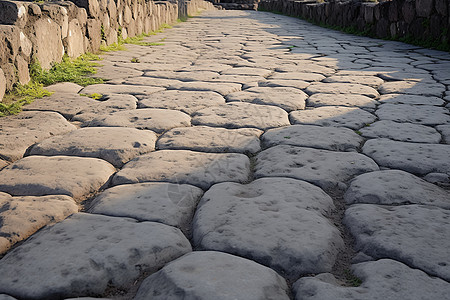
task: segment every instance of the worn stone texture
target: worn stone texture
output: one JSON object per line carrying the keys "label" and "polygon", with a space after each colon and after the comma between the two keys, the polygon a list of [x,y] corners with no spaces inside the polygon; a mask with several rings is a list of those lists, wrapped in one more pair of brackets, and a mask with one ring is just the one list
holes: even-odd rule
{"label": "worn stone texture", "polygon": [[381,104],[376,112],[376,114],[380,120],[390,120],[398,122],[407,122],[417,124],[426,125],[430,125],[432,126],[441,124],[450,123],[450,114],[449,110],[443,107],[430,106],[426,105],[413,105],[415,106],[404,104]]}
{"label": "worn stone texture", "polygon": [[109,84],[94,84],[96,85],[91,85],[84,88],[80,91],[80,94],[85,94],[89,95],[94,93],[106,95],[117,94],[142,95],[145,96],[150,95],[154,93],[159,92],[164,90],[164,88],[152,86],[143,86],[127,85],[123,84],[119,85]]}
{"label": "worn stone texture", "polygon": [[372,98],[376,98],[379,96],[378,92],[374,88],[367,86],[359,84],[347,83],[331,83],[319,82],[317,83],[313,83],[306,88],[305,92],[310,95],[317,93],[342,94],[354,94],[366,96]]}
{"label": "worn stone texture", "polygon": [[236,83],[206,82],[181,82],[172,84],[167,88],[170,90],[175,90],[198,91],[210,91],[218,93],[224,96],[230,93],[238,91],[241,89],[241,85]]}
{"label": "worn stone texture", "polygon": [[422,105],[429,105],[440,106],[444,104],[444,102],[441,98],[430,96],[413,95],[407,94],[386,94],[379,97],[378,101],[383,104],[399,104]]}
{"label": "worn stone texture", "polygon": [[2,100],[6,91],[6,80],[5,75],[2,69],[0,67],[0,101]]}
{"label": "worn stone texture", "polygon": [[366,96],[353,94],[334,94],[318,93],[310,96],[307,100],[307,106],[317,107],[326,106],[346,106],[350,107],[371,108],[371,109],[375,108],[378,102],[375,100]]}
{"label": "worn stone texture", "polygon": [[436,128],[441,134],[444,142],[447,144],[450,144],[450,124],[446,125],[438,125]]}
{"label": "worn stone texture", "polygon": [[105,293],[106,289],[110,287],[122,289],[131,286],[136,279],[145,272],[151,273],[157,270],[170,261],[179,257],[192,250],[188,241],[178,229],[165,225],[152,222],[143,222],[139,223],[135,220],[124,218],[117,218],[91,214],[78,213],[60,223],[41,231],[6,255],[0,262],[0,268],[9,275],[0,277],[0,293],[6,293],[19,298],[46,298],[55,297],[62,298]]}
{"label": "worn stone texture", "polygon": [[443,84],[437,83],[420,82],[412,81],[394,81],[392,82],[386,82],[379,87],[380,94],[396,94],[394,93],[405,94],[419,95],[426,96],[439,97],[443,94],[445,90],[445,86]]}
{"label": "worn stone texture", "polygon": [[220,252],[206,251],[197,251],[185,255],[167,265],[161,270],[145,279],[142,283],[134,299],[200,299],[221,299],[273,299],[288,300],[288,288],[284,279],[272,270],[250,260]]}
{"label": "worn stone texture", "polygon": [[34,34],[31,38],[33,45],[33,55],[39,62],[41,66],[45,69],[50,69],[52,63],[61,61],[64,53],[64,49],[61,38],[61,29],[59,25],[49,18],[43,18],[38,20],[33,24],[34,30]]}

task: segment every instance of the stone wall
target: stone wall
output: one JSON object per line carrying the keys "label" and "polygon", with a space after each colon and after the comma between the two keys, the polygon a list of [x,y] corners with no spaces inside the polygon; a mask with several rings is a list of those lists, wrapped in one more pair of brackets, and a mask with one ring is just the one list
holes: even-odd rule
{"label": "stone wall", "polygon": [[33,2],[0,0],[0,102],[6,91],[11,89],[16,81],[26,85],[30,80],[28,67],[33,60],[37,60],[43,68],[49,69],[53,63],[60,62],[65,53],[71,57],[76,57],[86,52],[97,52],[102,42],[108,45],[118,42],[118,33],[124,38],[155,30],[165,23],[173,23],[179,18],[194,14],[201,9],[214,9],[212,3],[201,0],[156,1],[142,0],[73,0],[69,1]]}
{"label": "stone wall", "polygon": [[257,10],[258,8],[258,4],[261,0],[212,0],[212,2],[221,7],[224,9],[239,10]]}
{"label": "stone wall", "polygon": [[298,17],[329,25],[347,27],[353,27],[369,35],[381,38],[408,38],[431,42],[439,40],[448,46],[450,38],[450,1],[446,0],[385,0],[379,3],[358,1],[332,1],[320,2],[313,0],[262,0],[259,5],[260,9],[269,11],[280,12],[284,14]]}

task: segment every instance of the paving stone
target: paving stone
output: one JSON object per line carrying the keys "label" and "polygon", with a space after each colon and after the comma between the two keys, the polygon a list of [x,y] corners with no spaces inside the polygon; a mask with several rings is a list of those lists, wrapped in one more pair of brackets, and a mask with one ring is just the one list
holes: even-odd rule
{"label": "paving stone", "polygon": [[300,89],[304,89],[311,84],[310,83],[310,82],[299,80],[292,80],[274,79],[270,79],[272,80],[267,80],[258,82],[258,86],[263,87],[290,87]]}
{"label": "paving stone", "polygon": [[167,91],[163,91],[144,98],[139,101],[139,108],[160,108],[180,110],[188,114],[191,114],[201,109],[225,103],[225,99],[218,93],[207,91],[184,91],[171,90]]}
{"label": "paving stone", "polygon": [[242,154],[229,154],[207,153],[196,152],[185,150],[160,150],[139,157],[126,164],[113,178],[113,185],[129,183],[148,182],[154,181],[191,184],[199,187],[205,189],[209,188],[212,184],[225,181],[240,182],[244,182],[248,180],[250,172],[250,163],[248,157]]}
{"label": "paving stone", "polygon": [[190,116],[182,112],[174,110],[164,109],[152,109],[149,108],[145,109],[130,110],[114,112],[107,115],[101,115],[90,122],[87,125],[95,127],[131,127],[139,129],[146,129],[151,130],[157,133],[161,133],[172,128],[179,127],[190,126]]}
{"label": "paving stone", "polygon": [[441,97],[445,90],[445,86],[441,84],[437,83],[424,82],[408,81],[394,81],[392,82],[387,82],[381,85],[379,89],[380,94],[391,94],[395,93],[406,94]]}
{"label": "paving stone", "polygon": [[224,96],[230,93],[241,90],[241,84],[233,83],[229,83],[213,82],[215,83],[207,82],[181,82],[172,84],[167,88],[170,90],[178,90],[201,91],[210,91],[218,93]]}
{"label": "paving stone", "polygon": [[55,93],[50,96],[39,99],[37,99],[33,102],[23,107],[23,111],[46,111],[57,112],[61,114],[66,118],[70,120],[73,116],[92,105],[96,105],[98,101],[92,99],[88,97],[82,96],[76,93]]}
{"label": "paving stone", "polygon": [[28,148],[35,143],[52,136],[67,133],[77,129],[74,125],[70,124],[66,119],[59,114],[54,112],[21,112],[20,114],[12,116],[8,116],[0,118],[0,157],[6,160],[13,161],[20,159]]}
{"label": "paving stone", "polygon": [[359,108],[338,106],[326,106],[307,110],[291,112],[289,116],[293,124],[299,124],[314,125],[336,127],[347,127],[353,129],[358,129],[375,121],[376,117],[370,113]]}
{"label": "paving stone", "polygon": [[107,161],[116,167],[120,167],[125,163],[137,156],[154,150],[157,137],[152,131],[146,130],[140,130],[132,128],[112,127],[93,127],[89,128],[84,128],[73,131],[65,135],[58,136],[47,139],[36,145],[30,151],[30,155],[36,155],[53,156],[58,155],[88,157],[100,158]]}
{"label": "paving stone", "polygon": [[209,127],[205,126],[193,126],[195,127],[178,128],[170,130],[160,137],[157,143],[158,149],[176,149],[200,151],[205,152],[226,152],[249,153],[255,153],[261,150],[259,138],[263,132],[260,130],[252,128],[230,129]]}
{"label": "paving stone", "polygon": [[0,300],[16,300],[16,298],[14,298],[8,295],[4,294],[0,294]]}
{"label": "paving stone", "polygon": [[398,104],[421,105],[428,105],[441,106],[445,103],[441,98],[430,96],[413,95],[405,94],[386,94],[381,96],[378,100],[383,104]]}
{"label": "paving stone", "polygon": [[450,144],[450,124],[446,125],[440,125],[435,128],[441,133],[443,140],[446,144]]}
{"label": "paving stone", "polygon": [[218,82],[227,83],[232,83],[239,84],[243,85],[252,83],[256,83],[260,81],[264,81],[265,77],[260,76],[244,75],[220,75],[210,80],[209,81],[214,84],[214,83]]}
{"label": "paving stone", "polygon": [[342,299],[355,300],[402,299],[420,300],[425,299],[444,299],[448,297],[448,282],[439,278],[431,277],[423,271],[411,268],[406,265],[391,259],[381,259],[377,261],[360,263],[352,266],[353,273],[363,281],[360,287],[348,287],[340,286],[336,279],[330,274],[321,274],[315,277],[306,277],[302,278],[295,283],[293,287],[295,299],[316,300],[327,300]]}
{"label": "paving stone", "polygon": [[187,254],[171,263],[144,280],[139,289],[135,299],[195,299],[202,300],[215,299],[219,300],[226,299],[272,299],[289,300],[288,288],[284,279],[272,270],[247,259],[219,252],[205,251],[200,251]]}
{"label": "paving stone", "polygon": [[85,94],[89,95],[95,93],[105,95],[118,94],[141,95],[149,95],[164,90],[164,88],[153,86],[140,86],[124,84],[119,85],[109,84],[94,84],[96,85],[91,85],[84,88],[80,92],[80,94]]}
{"label": "paving stone", "polygon": [[263,178],[246,185],[234,183],[223,183],[215,185],[206,192],[199,204],[193,222],[194,244],[201,249],[222,251],[248,258],[272,268],[288,279],[293,280],[304,274],[330,271],[336,258],[337,253],[343,246],[343,242],[337,229],[322,215],[333,209],[332,199],[319,188],[305,182],[288,178]]}
{"label": "paving stone", "polygon": [[94,158],[85,158],[61,156],[48,157],[42,156],[29,156],[18,161],[8,166],[0,171],[0,190],[15,196],[32,196],[55,195],[67,195],[72,197],[76,200],[80,200],[92,193],[98,190],[108,182],[110,176],[115,172],[115,168],[110,164],[105,161]]}
{"label": "paving stone", "polygon": [[108,287],[122,289],[128,288],[145,272],[150,273],[154,272],[169,262],[192,250],[189,242],[178,229],[162,224],[151,222],[138,222],[131,219],[111,217],[92,214],[78,213],[60,223],[40,231],[24,243],[7,254],[0,262],[0,268],[9,275],[0,277],[0,292],[9,294],[19,298],[39,298],[44,299],[83,296],[104,294]]}
{"label": "paving stone", "polygon": [[356,243],[355,247],[357,251],[361,251],[375,258],[391,258],[423,271],[430,275],[439,277],[448,281],[450,277],[450,271],[448,267],[448,249],[450,245],[450,231],[446,230],[450,225],[450,211],[432,206],[411,205],[391,207],[386,207],[369,204],[355,204],[346,210],[344,221],[354,237]]}
{"label": "paving stone", "polygon": [[65,93],[78,93],[84,87],[77,84],[69,82],[62,82],[58,83],[45,87],[45,89],[52,92]]}
{"label": "paving stone", "polygon": [[233,67],[235,68],[228,69],[221,72],[222,75],[239,75],[256,76],[260,76],[265,77],[269,76],[272,72],[271,70],[259,68],[245,67]]}
{"label": "paving stone", "polygon": [[[127,85],[136,85],[138,89],[139,87],[140,86],[153,86],[157,87],[166,88],[175,83],[180,81],[175,80],[163,78],[145,77],[141,76],[143,77],[134,77],[124,78],[108,81],[108,84]],[[141,95],[135,95],[138,97]]]}
{"label": "paving stone", "polygon": [[433,172],[450,173],[450,162],[448,158],[450,155],[450,145],[435,144],[412,143],[393,141],[384,138],[380,139],[373,139],[366,142],[362,149],[363,153],[375,160],[379,165],[384,167],[403,170],[410,173],[421,175]]}
{"label": "paving stone", "polygon": [[302,63],[300,62],[295,65],[286,65],[275,68],[275,71],[280,72],[296,72],[313,73],[317,73],[323,75],[331,75],[335,73],[334,69],[328,67],[322,66],[316,63],[312,63],[311,61],[309,61]]}
{"label": "paving stone", "polygon": [[0,159],[0,170],[7,166],[9,164],[7,162]]}
{"label": "paving stone", "polygon": [[313,83],[305,89],[305,92],[310,95],[317,93],[340,94],[356,94],[366,96],[372,98],[376,98],[379,96],[378,92],[374,88],[367,86],[359,84],[343,83],[330,83],[316,82]]}
{"label": "paving stone", "polygon": [[323,127],[310,125],[294,125],[290,126],[272,129],[263,134],[261,139],[264,146],[269,147],[279,145],[289,145],[315,148],[338,151],[355,151],[362,144],[363,140],[360,136],[350,129],[344,128]]}
{"label": "paving stone", "polygon": [[361,128],[360,131],[362,136],[368,138],[387,138],[398,141],[410,142],[427,143],[431,143],[438,144],[441,139],[440,135],[436,130],[431,127],[416,124],[406,123],[400,123],[388,120],[382,120],[373,123],[366,127]]}
{"label": "paving stone", "polygon": [[346,106],[350,107],[371,108],[375,108],[378,103],[377,101],[368,97],[362,95],[350,94],[334,94],[318,93],[310,96],[307,100],[307,105],[315,107],[328,106]]}
{"label": "paving stone", "polygon": [[231,93],[226,96],[227,102],[248,102],[257,104],[261,104],[277,106],[289,112],[294,110],[305,109],[305,101],[308,96],[303,92],[297,89],[293,88],[283,87],[284,88],[276,87],[253,87],[243,91]]}
{"label": "paving stone", "polygon": [[137,105],[137,100],[135,96],[129,95],[119,95],[117,94],[115,95],[106,96],[106,99],[97,102],[82,110],[73,117],[71,121],[78,121],[83,122],[84,126],[87,126],[89,123],[91,121],[100,115],[105,114],[112,113],[117,111],[126,110],[132,110],[136,109]]}
{"label": "paving stone", "polygon": [[272,74],[269,78],[269,80],[299,80],[309,82],[321,81],[326,78],[326,77],[321,74],[312,73],[298,72],[287,72],[285,73],[276,73]]}
{"label": "paving stone", "polygon": [[347,83],[358,84],[367,85],[375,88],[384,83],[384,81],[380,78],[375,76],[365,75],[334,75],[324,79],[322,82],[331,83]]}
{"label": "paving stone", "polygon": [[139,184],[133,184],[116,186],[106,190],[94,199],[89,208],[89,212],[118,217],[128,217],[142,221],[149,221],[161,223],[179,228],[187,235],[190,231],[190,224],[197,204],[203,194],[202,189],[186,184],[158,183],[141,183]]}
{"label": "paving stone", "polygon": [[144,73],[144,76],[158,78],[174,79],[182,81],[208,81],[220,75],[219,73],[210,71],[175,71],[177,72],[171,71],[148,71]]}
{"label": "paving stone", "polygon": [[46,225],[59,222],[74,213],[78,212],[78,208],[73,199],[67,196],[55,195],[57,196],[46,196],[36,197],[32,196],[18,197],[13,197],[8,194],[0,192],[0,208],[1,206],[0,217],[2,223],[0,227],[0,254],[5,252],[16,243],[27,238],[41,228]]}
{"label": "paving stone", "polygon": [[229,103],[200,110],[193,114],[192,125],[203,125],[215,127],[237,128],[248,127],[252,127],[261,129],[265,129],[289,125],[288,115],[287,112],[280,108],[272,106],[252,104],[250,103],[242,103]]}
{"label": "paving stone", "polygon": [[436,125],[441,124],[450,123],[450,113],[448,109],[442,107],[438,107],[425,105],[415,105],[415,106],[404,104],[384,104],[380,105],[376,113],[380,120],[390,120],[400,122],[406,122],[419,124],[426,125]]}
{"label": "paving stone", "polygon": [[385,170],[372,172],[360,175],[351,181],[349,188],[343,197],[348,204],[360,203],[390,205],[409,204],[415,204],[434,205],[446,209],[450,209],[450,193],[433,184],[427,182],[413,175],[403,171],[397,170]]}
{"label": "paving stone", "polygon": [[341,189],[345,188],[345,182],[360,174],[378,170],[377,164],[371,159],[361,154],[349,152],[337,152],[285,145],[279,145],[263,151],[256,156],[255,177],[272,177],[283,176],[307,181],[317,185],[327,190],[336,188]]}
{"label": "paving stone", "polygon": [[[121,78],[141,76],[143,72],[135,69],[106,64],[99,68],[95,74],[95,77],[103,78],[108,80]],[[127,61],[129,61],[133,58],[131,58]]]}

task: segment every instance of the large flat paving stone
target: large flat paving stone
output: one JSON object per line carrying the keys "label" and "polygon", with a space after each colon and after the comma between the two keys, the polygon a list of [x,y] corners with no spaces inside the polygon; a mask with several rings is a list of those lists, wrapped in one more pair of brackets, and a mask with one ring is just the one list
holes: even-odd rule
{"label": "large flat paving stone", "polygon": [[85,125],[93,127],[128,127],[140,129],[146,129],[151,130],[157,133],[161,133],[172,128],[179,127],[190,126],[191,122],[190,116],[180,111],[175,110],[146,108],[146,109],[129,110],[116,112],[105,115],[101,115]]}
{"label": "large flat paving stone", "polygon": [[198,110],[212,106],[223,104],[225,103],[225,99],[219,93],[208,91],[187,91],[169,90],[157,93],[141,99],[139,102],[139,108],[163,108],[167,109],[180,110],[188,114],[191,114]]}
{"label": "large flat paving stone", "polygon": [[439,277],[447,281],[450,279],[450,273],[448,257],[448,250],[450,246],[450,211],[445,209],[430,206],[414,205],[387,207],[369,204],[355,204],[346,210],[344,221],[354,237],[356,243],[355,247],[357,251],[361,251],[375,258],[391,258],[402,262],[414,268],[418,268],[431,275]]}
{"label": "large flat paving stone", "polygon": [[421,105],[429,105],[440,106],[445,103],[441,98],[430,96],[413,95],[407,94],[386,94],[381,96],[378,100],[383,104],[398,104]]}
{"label": "large flat paving stone", "polygon": [[190,224],[196,207],[203,193],[201,189],[191,185],[183,184],[159,183],[142,183],[116,186],[106,190],[96,197],[90,205],[89,212],[111,216],[122,217],[129,217],[141,221],[151,221],[161,223],[179,228],[185,233],[190,233]]}
{"label": "large flat paving stone", "polygon": [[253,87],[242,91],[229,94],[226,97],[228,102],[247,102],[251,103],[277,106],[289,112],[294,110],[305,109],[305,101],[308,96],[300,90],[294,88],[284,87]]}
{"label": "large flat paving stone", "polygon": [[271,70],[261,68],[245,67],[235,67],[222,71],[221,74],[226,75],[239,75],[256,76],[260,76],[265,77],[269,76],[272,72]]}
{"label": "large flat paving stone", "polygon": [[283,126],[290,125],[287,112],[278,107],[264,105],[260,105],[242,102],[235,103],[229,103],[222,105],[203,109],[194,113],[192,120],[192,125],[203,125],[215,127],[236,128],[251,127],[265,130],[266,129]]}
{"label": "large flat paving stone", "polygon": [[78,212],[78,207],[72,198],[60,195],[35,197],[33,196],[13,197],[8,194],[0,192],[0,218],[2,221],[0,227],[0,254],[5,252],[16,243],[27,238],[45,225],[59,222],[74,213]]}
{"label": "large flat paving stone", "polygon": [[406,122],[425,125],[437,125],[441,124],[450,123],[450,114],[449,110],[443,107],[430,106],[426,105],[415,105],[415,106],[404,104],[384,104],[380,105],[376,113],[380,120],[388,120],[400,122]]}
{"label": "large flat paving stone", "polygon": [[293,280],[304,274],[331,271],[338,252],[344,246],[338,230],[324,215],[334,207],[332,199],[319,188],[303,181],[287,178],[263,178],[246,185],[234,183],[223,183],[215,185],[206,192],[199,204],[193,222],[194,244],[202,249],[226,252],[251,259],[257,262],[272,268],[288,279]]}
{"label": "large flat paving stone", "polygon": [[360,146],[363,141],[361,137],[352,130],[347,128],[324,127],[309,125],[292,125],[290,126],[271,129],[262,135],[261,140],[264,147],[270,147],[278,145],[288,145],[308,147],[328,150],[341,151],[355,151]]}
{"label": "large flat paving stone", "polygon": [[371,108],[375,108],[378,102],[375,100],[366,96],[353,94],[336,94],[318,93],[310,96],[307,100],[307,105],[312,107],[331,106],[346,106],[350,107]]}
{"label": "large flat paving stone", "polygon": [[290,87],[298,89],[304,89],[311,84],[309,82],[301,80],[278,79],[268,79],[270,80],[266,80],[258,82],[258,86],[263,87]]}
{"label": "large flat paving stone", "polygon": [[53,84],[49,86],[46,86],[45,89],[52,92],[74,93],[78,93],[82,88],[83,90],[83,86],[70,82],[58,82],[60,83]]}
{"label": "large flat paving stone", "polygon": [[149,77],[159,78],[174,79],[181,81],[208,81],[213,78],[219,75],[219,73],[210,71],[202,70],[204,71],[175,71],[177,72],[171,71],[148,71],[144,73],[144,76]]}
{"label": "large flat paving stone", "polygon": [[331,68],[324,66],[322,66],[312,61],[307,60],[305,61],[300,61],[298,62],[294,65],[286,65],[280,66],[274,69],[278,72],[300,73],[314,73],[326,75],[331,75],[335,73],[335,70]]}
{"label": "large flat paving stone", "polygon": [[80,94],[85,94],[90,95],[95,93],[105,95],[119,94],[140,95],[148,95],[165,90],[165,89],[161,87],[151,86],[120,84],[121,85],[107,84],[94,84],[96,85],[91,85],[84,88],[80,91]]}
{"label": "large flat paving stone", "polygon": [[363,281],[360,287],[341,287],[331,274],[324,274],[314,277],[306,277],[302,278],[295,283],[293,287],[296,300],[333,300],[337,299],[360,300],[401,299],[419,300],[428,299],[444,299],[448,298],[449,288],[447,282],[439,278],[431,277],[423,271],[411,268],[406,265],[391,259],[381,259],[377,261],[360,263],[352,266],[353,273]]}
{"label": "large flat paving stone", "polygon": [[373,123],[366,127],[361,128],[360,131],[362,136],[368,138],[387,138],[393,140],[405,142],[430,143],[438,144],[441,139],[441,135],[434,128],[427,126],[417,124],[407,123],[401,123],[389,120],[382,120]]}
{"label": "large flat paving stone", "polygon": [[248,180],[250,172],[250,163],[248,157],[242,154],[204,153],[185,150],[162,150],[143,155],[127,163],[114,177],[112,181],[114,185],[155,181],[177,183],[184,183],[194,185],[207,190],[212,184],[225,181],[240,182],[244,182]]}
{"label": "large flat paving stone", "polygon": [[[142,76],[140,77],[136,77],[122,78],[114,80],[112,80],[108,82],[109,84],[126,85],[147,86],[153,86],[162,88],[166,88],[175,83],[180,81],[176,80],[163,78],[147,77]],[[142,96],[137,94],[136,96]]]}
{"label": "large flat paving stone", "polygon": [[54,112],[21,112],[20,114],[13,116],[9,116],[0,118],[0,158],[11,161],[14,161],[22,158],[27,149],[32,145],[46,138],[56,135],[67,133],[77,129],[74,125],[70,124],[66,119],[59,114]]}
{"label": "large flat paving stone", "polygon": [[344,183],[357,175],[379,169],[376,163],[371,159],[361,154],[350,152],[338,152],[286,145],[279,145],[263,151],[256,156],[255,177],[289,177],[307,181],[317,185],[326,190],[337,188],[345,188]]}
{"label": "large flat paving stone", "polygon": [[360,175],[351,181],[350,185],[344,196],[345,201],[349,204],[360,203],[388,205],[411,204],[417,204],[432,205],[447,209],[450,209],[450,193],[443,189],[411,174],[400,170],[385,170],[367,173]]}
{"label": "large flat paving stone", "polygon": [[359,84],[345,83],[334,83],[314,82],[305,89],[306,93],[310,95],[318,93],[339,94],[356,94],[366,96],[372,98],[376,98],[380,95],[374,88],[367,86]]}
{"label": "large flat paving stone", "polygon": [[446,173],[450,173],[450,162],[448,158],[450,157],[450,145],[436,144],[411,143],[394,141],[382,138],[383,139],[376,139],[368,140],[362,148],[363,153],[375,160],[380,166],[396,169],[400,169],[415,174],[424,175],[433,172]]}
{"label": "large flat paving stone", "polygon": [[40,231],[24,243],[7,254],[0,262],[0,267],[8,276],[0,276],[0,293],[6,293],[19,298],[45,299],[97,295],[103,294],[109,288],[127,289],[145,272],[150,273],[154,272],[169,262],[192,250],[189,242],[178,229],[162,224],[151,222],[138,222],[132,219],[111,217],[92,214],[78,213],[60,223]]}
{"label": "large flat paving stone", "polygon": [[402,94],[410,94],[415,95],[430,96],[441,97],[445,90],[445,85],[438,83],[422,82],[410,81],[395,81],[391,82],[386,82],[379,87],[380,94],[393,94],[397,93]]}
{"label": "large flat paving stone", "polygon": [[145,279],[142,283],[136,295],[135,300],[143,299],[181,299],[193,299],[204,300],[215,299],[219,300],[238,299],[258,300],[263,299],[273,299],[288,300],[288,288],[285,280],[274,271],[247,259],[219,252],[207,251],[191,252],[168,264],[164,268]]}
{"label": "large flat paving stone", "polygon": [[293,124],[317,125],[322,126],[343,127],[347,127],[353,129],[359,129],[365,125],[375,121],[376,117],[370,113],[359,108],[339,106],[325,106],[312,109],[291,112],[289,116]]}
{"label": "large flat paving stone", "polygon": [[75,115],[84,109],[86,109],[91,106],[95,106],[98,102],[98,101],[85,96],[82,96],[76,93],[59,92],[61,93],[54,93],[53,95],[36,100],[30,104],[23,106],[23,111],[48,111],[55,112],[59,113],[69,120]]}
{"label": "large flat paving stone", "polygon": [[210,91],[218,93],[224,96],[230,93],[241,90],[241,84],[228,82],[229,83],[219,82],[180,82],[171,84],[168,88],[170,90],[177,90],[200,91]]}
{"label": "large flat paving stone", "polygon": [[280,73],[276,73],[272,74],[269,78],[269,80],[291,80],[295,81],[299,80],[309,82],[313,82],[320,81],[326,78],[324,75],[315,73],[301,72],[282,72]]}
{"label": "large flat paving stone", "polygon": [[64,135],[57,136],[47,139],[36,145],[29,151],[30,155],[36,155],[53,156],[58,155],[100,158],[107,161],[116,167],[120,167],[125,163],[138,156],[154,150],[155,149],[156,135],[152,131],[146,130],[139,130],[134,128],[114,127],[89,127],[76,130]]}
{"label": "large flat paving stone", "polygon": [[380,78],[375,76],[367,75],[334,75],[324,79],[322,82],[331,83],[343,83],[360,84],[370,86],[375,88],[384,83],[384,81]]}
{"label": "large flat paving stone", "polygon": [[95,158],[86,158],[63,156],[55,156],[51,157],[41,156],[29,156],[18,161],[8,166],[0,171],[0,190],[15,196],[32,196],[55,195],[67,195],[72,197],[76,200],[80,200],[92,193],[96,192],[107,183],[111,175],[116,171],[114,167],[106,161]]}
{"label": "large flat paving stone", "polygon": [[157,149],[170,149],[174,150],[178,149],[199,151],[206,152],[226,152],[249,153],[255,153],[261,150],[259,137],[263,133],[261,130],[253,128],[228,129],[203,126],[196,126],[192,127],[176,128],[168,131],[161,136],[157,143]]}
{"label": "large flat paving stone", "polygon": [[446,125],[438,125],[436,128],[441,134],[444,142],[447,144],[450,144],[450,124]]}

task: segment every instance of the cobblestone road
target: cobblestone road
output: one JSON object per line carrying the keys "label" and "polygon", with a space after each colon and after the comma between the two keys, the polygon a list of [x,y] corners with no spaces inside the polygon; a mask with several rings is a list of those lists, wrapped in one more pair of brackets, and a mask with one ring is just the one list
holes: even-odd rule
{"label": "cobblestone road", "polygon": [[[98,76],[112,79],[105,84],[83,87],[66,83],[49,87],[56,94],[28,105],[20,115],[0,119],[0,254],[0,299],[63,299],[79,297],[146,299],[450,299],[450,198],[448,190],[450,183],[450,54],[399,43],[353,36],[317,27],[300,20],[268,13],[239,11],[210,11],[148,39],[161,46],[127,46],[130,51],[105,54]],[[99,101],[85,96],[95,93],[104,95]]]}

